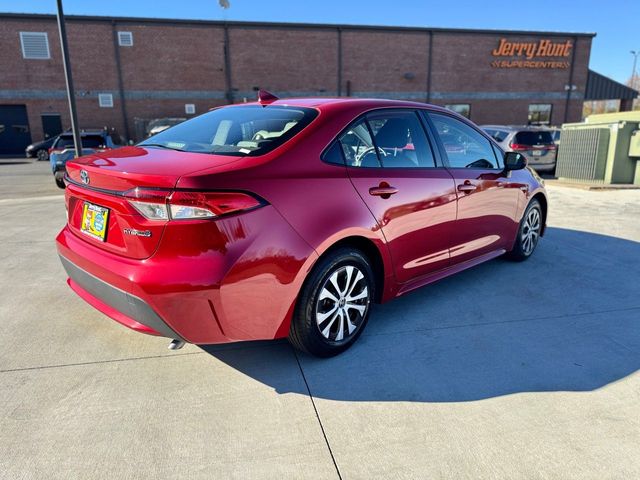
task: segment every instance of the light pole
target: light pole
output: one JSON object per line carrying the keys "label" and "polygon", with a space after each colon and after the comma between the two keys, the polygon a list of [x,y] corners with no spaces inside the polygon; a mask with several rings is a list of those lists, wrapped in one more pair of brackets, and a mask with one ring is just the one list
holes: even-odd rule
{"label": "light pole", "polygon": [[634,85],[634,82],[636,74],[636,67],[638,56],[640,55],[640,51],[631,50],[630,52],[634,57],[632,72],[631,77],[631,86],[633,89]]}
{"label": "light pole", "polygon": [[62,0],[57,0],[57,18],[63,62],[66,85],[70,112],[71,125],[74,141],[75,153],[75,157],[82,156],[82,145],[81,138],[78,126],[74,89],[71,68],[69,58],[65,24]]}

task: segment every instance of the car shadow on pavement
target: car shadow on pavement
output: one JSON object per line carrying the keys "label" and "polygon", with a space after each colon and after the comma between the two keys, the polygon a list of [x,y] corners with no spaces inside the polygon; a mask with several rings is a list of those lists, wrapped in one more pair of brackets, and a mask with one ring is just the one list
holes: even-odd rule
{"label": "car shadow on pavement", "polygon": [[[318,359],[296,352],[285,342],[207,346],[202,348],[221,361],[282,393],[308,393],[305,382],[314,397],[348,401],[464,402],[523,392],[588,391],[600,388],[636,372],[640,367],[640,243],[609,236],[550,227],[536,253],[527,262],[513,263],[499,258],[374,308],[365,333],[352,348],[340,356],[329,359]],[[296,366],[296,358],[306,382],[295,381],[284,372]]]}

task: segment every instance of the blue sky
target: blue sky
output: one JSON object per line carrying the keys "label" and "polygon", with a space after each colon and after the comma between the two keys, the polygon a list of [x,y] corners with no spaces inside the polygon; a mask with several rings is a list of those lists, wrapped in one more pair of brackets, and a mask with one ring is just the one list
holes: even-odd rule
{"label": "blue sky", "polygon": [[[173,18],[243,20],[290,22],[333,23],[408,26],[589,32],[597,33],[592,49],[591,68],[624,83],[631,75],[633,58],[629,50],[640,50],[640,36],[638,27],[640,19],[640,0],[623,0],[607,2],[591,0],[574,1],[556,0],[538,0],[526,2],[457,0],[453,1],[407,0],[382,1],[342,0],[327,0],[320,2],[306,0],[229,0],[231,8],[224,10],[218,6],[218,0],[184,0],[180,1],[152,0],[64,0],[65,13],[113,16],[135,16]],[[55,0],[0,0],[0,12],[55,13]]]}

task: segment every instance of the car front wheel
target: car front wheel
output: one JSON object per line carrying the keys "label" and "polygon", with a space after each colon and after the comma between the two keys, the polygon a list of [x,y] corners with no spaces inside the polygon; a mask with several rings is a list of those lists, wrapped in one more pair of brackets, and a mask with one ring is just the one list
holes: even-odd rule
{"label": "car front wheel", "polygon": [[43,149],[37,151],[37,160],[40,161],[47,161],[49,160],[49,156],[47,150]]}
{"label": "car front wheel", "polygon": [[320,357],[328,357],[336,355],[344,351],[354,343],[362,332],[367,322],[375,288],[373,272],[368,260],[360,251],[350,248],[341,248],[321,259],[309,275],[303,287],[295,310],[289,335],[290,342],[298,349]]}
{"label": "car front wheel", "polygon": [[538,200],[532,200],[526,210],[520,223],[513,250],[507,254],[508,258],[517,261],[523,261],[530,257],[533,253],[537,245],[542,232],[543,220],[542,210]]}

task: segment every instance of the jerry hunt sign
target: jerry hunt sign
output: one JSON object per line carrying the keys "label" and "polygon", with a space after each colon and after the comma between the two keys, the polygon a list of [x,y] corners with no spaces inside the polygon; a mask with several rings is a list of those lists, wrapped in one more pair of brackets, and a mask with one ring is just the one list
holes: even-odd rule
{"label": "jerry hunt sign", "polygon": [[554,42],[550,40],[543,39],[536,42],[512,42],[503,37],[499,42],[499,46],[492,51],[492,57],[511,57],[508,59],[497,59],[491,62],[491,66],[495,68],[540,68],[565,69],[569,67],[570,63],[561,59],[567,58],[571,55],[574,43],[569,40],[562,42]]}

